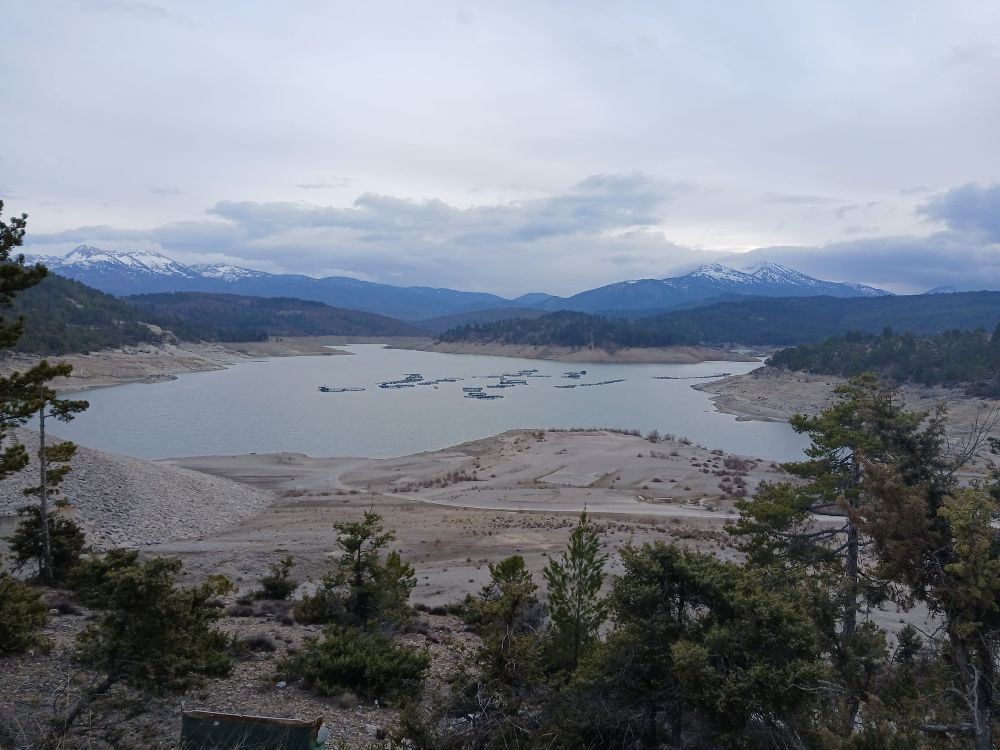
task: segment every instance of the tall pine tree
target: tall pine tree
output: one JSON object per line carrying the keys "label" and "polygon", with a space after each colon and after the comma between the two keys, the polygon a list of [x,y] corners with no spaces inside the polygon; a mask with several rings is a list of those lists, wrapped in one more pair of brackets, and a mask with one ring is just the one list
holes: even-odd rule
{"label": "tall pine tree", "polygon": [[596,642],[598,630],[607,617],[607,607],[599,595],[604,579],[604,567],[608,556],[600,553],[600,540],[584,510],[571,534],[568,547],[558,559],[551,559],[543,571],[548,589],[548,609],[552,624],[556,660],[570,670],[575,669],[581,656]]}

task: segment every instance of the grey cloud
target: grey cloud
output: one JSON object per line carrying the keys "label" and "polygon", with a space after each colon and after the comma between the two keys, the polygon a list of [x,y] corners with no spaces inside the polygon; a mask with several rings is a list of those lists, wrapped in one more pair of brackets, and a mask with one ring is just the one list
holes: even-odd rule
{"label": "grey cloud", "polygon": [[336,177],[328,180],[324,179],[315,180],[311,182],[297,183],[296,187],[307,190],[326,190],[339,189],[347,187],[351,184],[350,178]]}
{"label": "grey cloud", "polygon": [[912,293],[943,285],[952,286],[962,290],[1000,289],[1000,244],[984,243],[979,237],[959,232],[940,232],[927,237],[907,236],[853,239],[817,247],[765,247],[737,257],[741,260],[769,259],[792,266],[817,277],[833,280],[860,282],[903,293]]}
{"label": "grey cloud", "polygon": [[[118,248],[131,244],[154,246],[188,261],[206,256],[225,257],[228,261],[274,271],[313,274],[336,272],[389,283],[474,289],[512,295],[539,288],[561,295],[629,278],[659,278],[721,256],[669,241],[662,229],[677,202],[696,192],[692,185],[662,181],[637,174],[591,176],[559,194],[528,200],[460,207],[439,199],[417,201],[388,195],[362,194],[349,207],[290,202],[221,201],[200,220],[166,223],[148,230],[121,230],[104,224],[57,232],[28,234],[32,252],[47,254],[83,242]],[[912,292],[946,284],[962,289],[1000,288],[1000,243],[978,231],[984,223],[983,205],[989,203],[992,188],[965,188],[934,197],[933,208],[957,227],[925,237],[904,235],[878,238],[861,236],[820,246],[768,247],[727,258],[737,266],[762,257],[784,263],[821,278],[868,283],[895,291]],[[873,225],[858,222],[845,231],[853,233],[878,231]],[[862,212],[868,204],[860,204],[845,213]]]}
{"label": "grey cloud", "polygon": [[864,211],[868,211],[882,204],[877,201],[873,201],[863,204],[850,204],[839,207],[834,212],[838,220],[842,220],[849,214],[853,212]]}
{"label": "grey cloud", "polygon": [[417,201],[370,193],[361,195],[350,207],[345,208],[286,202],[219,202],[209,213],[239,224],[250,236],[259,237],[293,227],[334,228],[363,232],[370,238],[419,236],[428,239],[474,245],[502,242],[523,243],[550,237],[586,234],[658,224],[663,218],[663,208],[670,200],[691,190],[690,184],[661,182],[639,172],[625,175],[595,175],[583,180],[565,193],[539,199],[459,208],[438,199]]}
{"label": "grey cloud", "polygon": [[644,229],[661,222],[667,206],[675,198],[693,191],[690,185],[660,181],[640,173],[590,176],[563,193],[526,201],[458,207],[439,199],[416,201],[386,195],[364,194],[347,207],[282,202],[222,201],[211,208],[204,220],[168,223],[146,231],[120,230],[104,225],[30,236],[39,254],[81,242],[97,244],[152,243],[168,253],[187,258],[211,254],[288,272],[322,274],[331,268],[350,270],[349,275],[397,283],[458,287],[517,294],[545,279],[554,293],[567,293],[618,280],[626,267],[630,276],[662,276],[675,265],[701,256],[700,252],[668,242],[661,233]]}
{"label": "grey cloud", "polygon": [[176,187],[169,187],[152,185],[148,188],[150,193],[154,195],[168,196],[177,195],[183,195],[182,191]]}
{"label": "grey cloud", "polygon": [[974,65],[991,61],[997,57],[1000,45],[989,43],[972,43],[957,46],[951,49],[944,62],[945,66],[955,66]]}
{"label": "grey cloud", "polygon": [[772,204],[795,205],[819,205],[828,204],[835,201],[829,197],[814,195],[782,194],[772,193],[766,193],[763,197],[764,201]]}
{"label": "grey cloud", "polygon": [[920,213],[932,220],[942,221],[954,230],[980,233],[994,241],[1000,241],[1000,183],[985,186],[975,183],[967,183],[932,197],[919,209]]}

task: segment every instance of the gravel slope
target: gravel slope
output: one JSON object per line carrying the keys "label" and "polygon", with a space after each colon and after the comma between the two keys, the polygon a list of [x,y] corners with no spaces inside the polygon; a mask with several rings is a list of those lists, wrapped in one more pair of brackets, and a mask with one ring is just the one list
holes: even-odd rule
{"label": "gravel slope", "polygon": [[[68,511],[83,528],[91,545],[98,549],[120,546],[148,546],[171,540],[199,538],[230,526],[267,508],[274,501],[271,494],[221,478],[169,465],[79,447],[62,489],[72,505]],[[22,494],[22,489],[37,479],[37,462],[33,460],[28,468],[0,483],[0,517],[12,514],[28,501]],[[16,436],[33,455],[37,449],[37,433],[21,429]]]}

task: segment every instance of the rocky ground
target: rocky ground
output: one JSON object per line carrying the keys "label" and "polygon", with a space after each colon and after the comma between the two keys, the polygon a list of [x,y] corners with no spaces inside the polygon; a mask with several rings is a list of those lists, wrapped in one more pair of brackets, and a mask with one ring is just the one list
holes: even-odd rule
{"label": "rocky ground", "polygon": [[[218,629],[256,646],[235,660],[229,677],[208,679],[183,695],[141,699],[123,687],[117,687],[97,705],[99,710],[83,713],[70,737],[57,747],[64,749],[111,750],[130,748],[165,750],[178,747],[181,711],[202,709],[229,713],[313,719],[320,716],[331,730],[327,748],[362,750],[385,732],[396,718],[396,710],[361,702],[352,693],[324,699],[298,683],[282,684],[276,675],[280,661],[300,649],[306,639],[320,635],[321,626],[283,623],[277,612],[288,608],[284,602],[257,602],[253,614],[236,617],[232,598],[223,601]],[[24,750],[39,748],[52,718],[63,714],[99,676],[77,667],[72,657],[75,638],[91,620],[92,612],[55,592],[47,597],[64,612],[53,609],[45,634],[51,639],[51,651],[0,660],[4,689],[0,691],[0,747]],[[457,617],[419,614],[408,632],[401,634],[399,640],[417,648],[427,648],[433,660],[424,693],[432,695],[441,690],[461,659],[475,648],[478,641]]]}
{"label": "rocky ground", "polygon": [[[70,514],[84,529],[89,543],[95,548],[154,546],[168,540],[205,537],[261,512],[273,503],[270,493],[194,471],[82,447],[78,447],[71,470],[60,489],[70,505],[62,512]],[[21,490],[37,481],[36,464],[34,459],[27,469],[0,482],[0,536],[7,534],[17,522],[17,509],[28,502]],[[15,436],[33,456],[37,451],[38,434],[29,430],[18,430]]]}

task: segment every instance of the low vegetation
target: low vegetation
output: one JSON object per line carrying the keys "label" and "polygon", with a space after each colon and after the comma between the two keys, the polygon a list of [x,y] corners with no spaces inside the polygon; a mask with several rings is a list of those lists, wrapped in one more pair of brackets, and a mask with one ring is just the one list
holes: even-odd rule
{"label": "low vegetation", "polygon": [[407,598],[417,582],[412,566],[403,562],[397,552],[384,552],[395,535],[384,529],[381,517],[374,512],[366,512],[361,521],[335,524],[341,556],[332,570],[324,576],[314,593],[305,595],[295,608],[295,617],[299,622],[333,624],[372,630],[405,625],[411,614]]}
{"label": "low vegetation", "polygon": [[48,607],[41,597],[39,590],[15,578],[6,572],[0,571],[0,657],[22,652],[34,647],[44,646],[47,642],[40,632],[47,621]]}
{"label": "low vegetation", "polygon": [[294,559],[290,556],[286,556],[279,561],[271,565],[269,573],[260,579],[260,589],[254,592],[254,597],[260,599],[283,600],[289,599],[298,587],[298,582],[291,578],[291,572],[295,565]]}
{"label": "low vegetation", "polygon": [[279,668],[279,674],[301,679],[320,695],[337,696],[350,692],[367,701],[379,700],[390,705],[418,697],[427,671],[430,665],[430,657],[427,653],[397,642],[389,635],[383,632],[331,625],[326,628],[321,638],[309,639],[302,651],[284,662]]}

